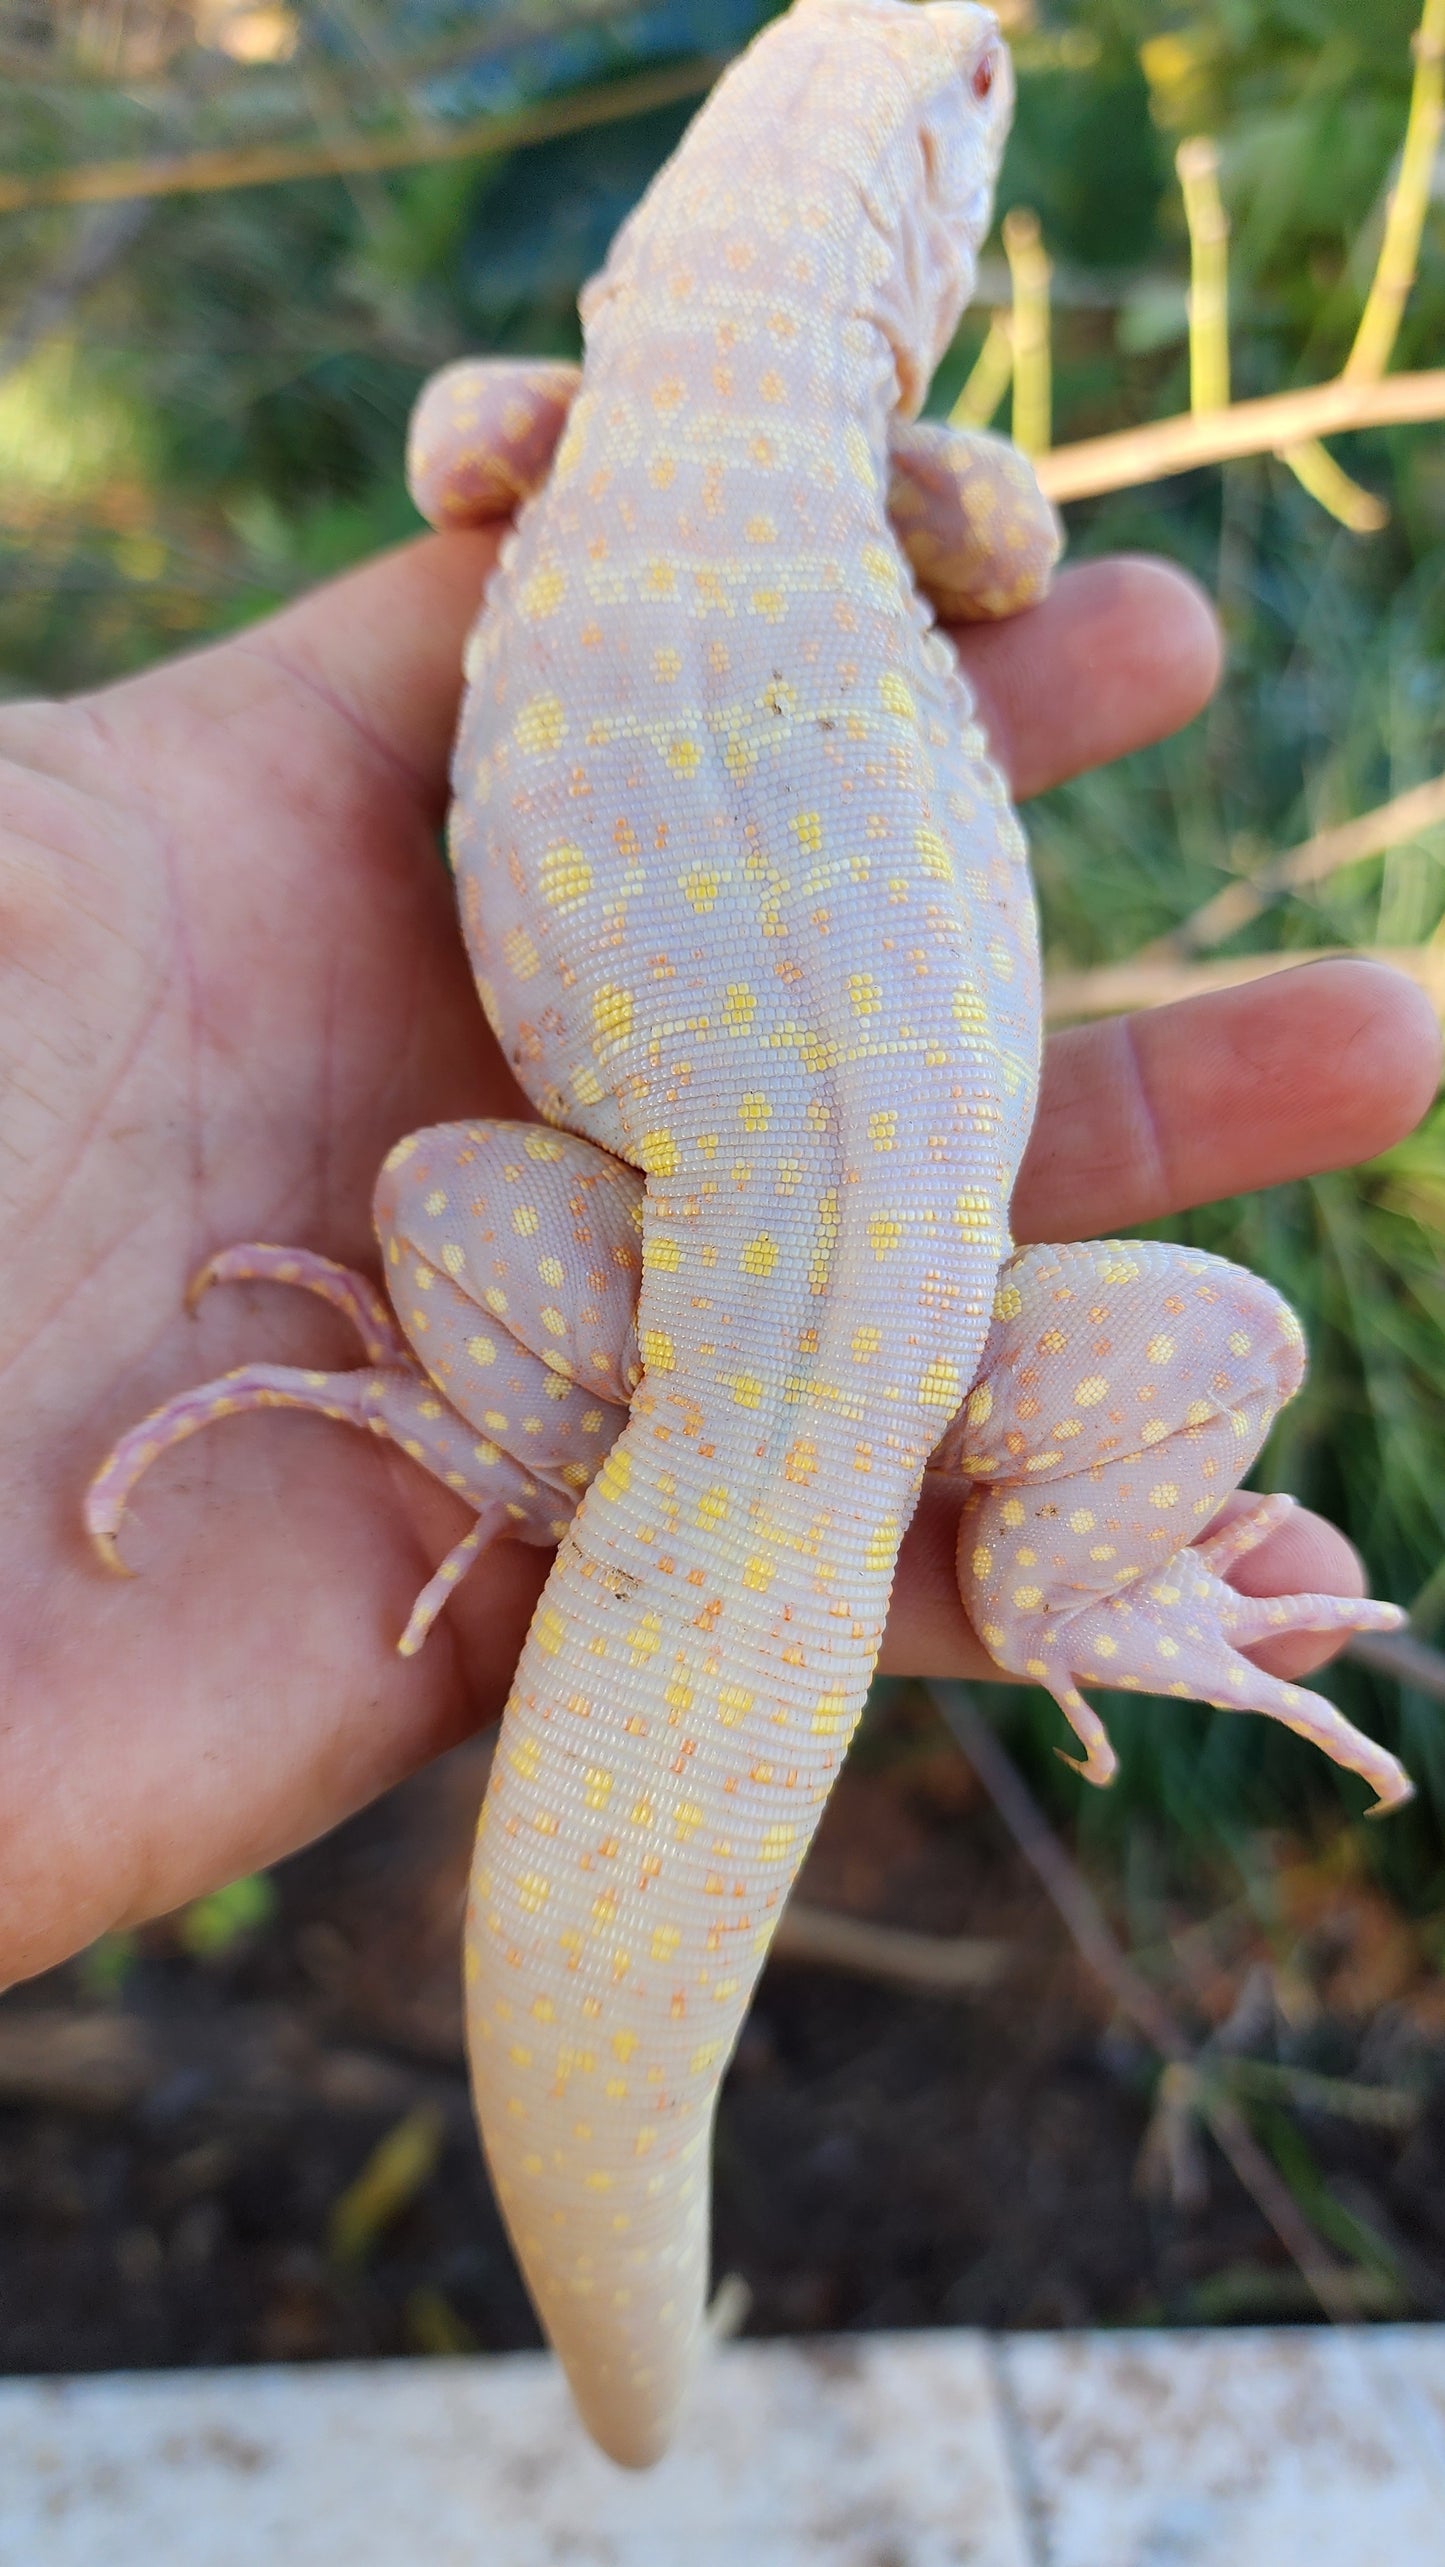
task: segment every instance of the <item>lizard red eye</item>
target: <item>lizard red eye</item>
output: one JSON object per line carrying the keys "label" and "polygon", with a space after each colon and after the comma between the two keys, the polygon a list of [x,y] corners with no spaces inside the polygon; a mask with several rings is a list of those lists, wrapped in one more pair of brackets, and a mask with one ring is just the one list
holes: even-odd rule
{"label": "lizard red eye", "polygon": [[993,88],[996,76],[996,57],[990,52],[980,60],[972,75],[971,86],[974,97],[981,102],[988,98]]}

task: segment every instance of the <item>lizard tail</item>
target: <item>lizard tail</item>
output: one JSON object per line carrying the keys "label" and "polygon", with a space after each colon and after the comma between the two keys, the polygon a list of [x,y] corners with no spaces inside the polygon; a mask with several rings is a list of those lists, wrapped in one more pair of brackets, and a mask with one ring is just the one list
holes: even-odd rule
{"label": "lizard tail", "polygon": [[[971,1335],[983,1336],[995,1251],[981,1259],[979,1316],[972,1330],[947,1317],[959,1362],[943,1362],[900,1324],[896,1276],[857,1297],[863,1274],[831,1195],[779,1240],[699,1218],[675,1255],[681,1223],[650,1184],[644,1220],[643,1366],[628,1427],[603,1464],[558,1555],[517,1671],[479,1834],[467,1936],[468,2018],[479,2118],[496,2189],[533,2296],[593,2436],[617,2462],[645,2467],[665,2448],[704,2332],[711,2129],[721,2080],[775,1927],[864,1703],[882,1633],[896,1557],[928,1449],[968,1380]],[[860,1221],[866,1273],[884,1273]],[[872,1372],[888,1376],[865,1398],[854,1385]]]}

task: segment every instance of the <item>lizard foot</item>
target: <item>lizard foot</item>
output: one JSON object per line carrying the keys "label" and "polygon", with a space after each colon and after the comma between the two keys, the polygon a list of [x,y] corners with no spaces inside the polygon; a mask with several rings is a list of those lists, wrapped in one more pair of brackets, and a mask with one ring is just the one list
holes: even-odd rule
{"label": "lizard foot", "polygon": [[1333,1761],[1360,1774],[1376,1792],[1375,1816],[1412,1799],[1413,1787],[1396,1758],[1360,1731],[1321,1695],[1268,1674],[1242,1652],[1266,1640],[1294,1631],[1393,1631],[1407,1618],[1396,1606],[1366,1600],[1306,1594],[1266,1598],[1243,1597],[1219,1576],[1217,1562],[1241,1555],[1237,1526],[1217,1537],[1213,1560],[1207,1543],[1180,1551],[1159,1570],[1100,1603],[1054,1616],[1037,1634],[1038,1656],[1029,1669],[1053,1693],[1086,1750],[1078,1769],[1095,1784],[1111,1780],[1116,1762],[1102,1724],[1078,1690],[1084,1683],[1164,1694],[1272,1717],[1321,1748]]}
{"label": "lizard foot", "polygon": [[1211,1256],[1158,1243],[1101,1241],[1024,1249],[1004,1268],[979,1381],[932,1463],[976,1483],[960,1522],[958,1568],[962,1598],[980,1636],[1000,1666],[1048,1687],[1085,1748],[1080,1770],[1091,1783],[1108,1783],[1117,1763],[1102,1722],[1080,1688],[1098,1684],[1201,1701],[1278,1719],[1373,1785],[1381,1812],[1412,1796],[1402,1766],[1319,1695],[1264,1672],[1243,1652],[1288,1632],[1395,1631],[1406,1618],[1395,1606],[1330,1595],[1242,1596],[1225,1573],[1284,1520],[1292,1501],[1267,1497],[1217,1526],[1223,1500],[1258,1453],[1275,1415],[1300,1385],[1304,1357],[1298,1322],[1268,1286]]}
{"label": "lizard foot", "polygon": [[550,1544],[560,1538],[571,1510],[569,1499],[476,1430],[440,1394],[411,1352],[379,1292],[364,1278],[315,1253],[252,1243],[222,1251],[198,1272],[187,1296],[192,1306],[216,1281],[269,1280],[299,1286],[324,1298],[353,1323],[369,1361],[365,1366],[336,1372],[255,1362],[175,1397],[124,1434],[90,1485],[84,1504],[84,1521],[98,1555],[112,1572],[129,1575],[116,1538],[136,1486],[159,1456],[220,1419],[275,1407],[307,1410],[391,1440],[474,1507],[478,1519],[422,1589],[398,1645],[402,1655],[416,1654],[449,1594],[488,1541],[504,1534]]}

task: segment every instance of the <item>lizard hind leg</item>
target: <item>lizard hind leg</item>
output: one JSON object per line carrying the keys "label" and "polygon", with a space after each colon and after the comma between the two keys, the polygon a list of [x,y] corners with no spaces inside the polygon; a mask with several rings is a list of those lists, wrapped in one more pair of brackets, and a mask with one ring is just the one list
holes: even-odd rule
{"label": "lizard hind leg", "polygon": [[1285,1304],[1257,1279],[1202,1253],[1137,1241],[1026,1249],[1005,1268],[979,1382],[933,1462],[976,1482],[959,1527],[959,1589],[976,1630],[999,1664],[1050,1689],[1086,1749],[1081,1769],[1090,1781],[1107,1783],[1116,1767],[1112,1749],[1081,1688],[1094,1684],[1198,1700],[1275,1717],[1373,1785],[1380,1810],[1409,1799],[1411,1787],[1398,1762],[1317,1694],[1268,1674],[1243,1653],[1288,1631],[1394,1630],[1404,1618],[1394,1606],[1333,1595],[1241,1596],[1222,1574],[1279,1523],[1288,1503],[1266,1498],[1220,1527],[1214,1522],[1302,1374],[1301,1331]]}
{"label": "lizard hind leg", "polygon": [[[386,1437],[457,1493],[477,1516],[420,1593],[397,1646],[414,1655],[458,1581],[491,1540],[505,1536],[548,1546],[560,1539],[585,1488],[621,1428],[635,1368],[636,1178],[588,1145],[523,1125],[441,1127],[399,1145],[377,1184],[378,1224],[395,1290],[403,1288],[406,1330],[368,1280],[317,1254],[256,1243],[226,1249],[207,1263],[191,1286],[191,1302],[218,1281],[268,1280],[301,1287],[330,1302],[356,1329],[367,1363],[349,1372],[254,1363],[172,1399],[123,1437],[93,1482],[84,1505],[87,1528],[105,1564],[123,1572],[117,1537],[131,1494],[158,1456],[218,1419],[272,1406],[305,1409]],[[570,1212],[565,1264],[551,1255],[539,1212],[518,1200],[514,1181],[524,1170],[550,1219]]]}

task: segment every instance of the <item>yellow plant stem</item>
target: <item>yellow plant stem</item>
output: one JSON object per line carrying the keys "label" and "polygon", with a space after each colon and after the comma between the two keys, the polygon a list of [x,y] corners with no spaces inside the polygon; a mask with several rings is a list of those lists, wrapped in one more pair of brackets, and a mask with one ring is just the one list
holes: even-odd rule
{"label": "yellow plant stem", "polygon": [[1014,299],[1011,326],[1013,366],[1013,439],[1022,452],[1038,458],[1046,454],[1052,442],[1051,263],[1043,246],[1038,217],[1030,210],[1016,207],[1003,221],[1003,241],[1011,273]]}
{"label": "yellow plant stem", "polygon": [[1418,257],[1445,115],[1445,0],[1426,0],[1422,21],[1414,41],[1415,75],[1411,108],[1399,175],[1391,195],[1380,258],[1352,350],[1343,370],[1347,381],[1378,380],[1390,362],[1417,271]]}
{"label": "yellow plant stem", "polygon": [[[1392,356],[1415,277],[1445,113],[1445,0],[1426,0],[1422,22],[1414,40],[1415,70],[1411,107],[1399,176],[1390,198],[1383,243],[1365,309],[1343,374],[1346,381],[1376,381],[1384,374]],[[1362,534],[1380,531],[1390,520],[1384,502],[1352,480],[1317,441],[1280,453],[1305,488],[1350,530]]]}
{"label": "yellow plant stem", "polygon": [[[1219,184],[1219,152],[1213,138],[1198,136],[1181,143],[1176,158],[1191,246],[1191,287],[1189,305],[1192,410],[1197,413],[1225,410],[1229,404],[1231,388],[1228,252],[1230,227]],[[1362,534],[1379,531],[1388,521],[1388,511],[1375,496],[1356,484],[1317,439],[1280,455],[1313,498],[1351,530]]]}
{"label": "yellow plant stem", "polygon": [[1212,138],[1195,137],[1182,143],[1176,157],[1191,245],[1191,289],[1189,305],[1191,372],[1191,408],[1197,413],[1225,409],[1230,400],[1230,362],[1228,304],[1228,217],[1220,194],[1218,149]]}
{"label": "yellow plant stem", "polygon": [[363,2264],[382,2233],[402,2214],[429,2183],[440,2161],[446,2137],[445,2121],[433,2107],[420,2106],[405,2116],[376,2145],[357,2176],[332,2205],[327,2234],[328,2249],[337,2264],[356,2266]]}
{"label": "yellow plant stem", "polygon": [[1289,467],[1308,494],[1350,531],[1362,535],[1380,532],[1389,522],[1390,509],[1378,496],[1352,479],[1318,439],[1280,451],[1279,459]]}
{"label": "yellow plant stem", "polygon": [[977,361],[949,415],[949,425],[967,429],[982,429],[992,424],[1013,379],[1014,359],[1012,326],[1009,314],[996,312],[991,317],[989,329]]}

